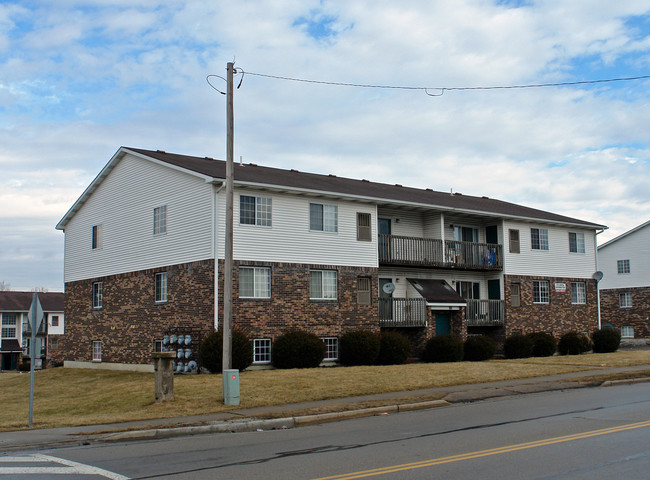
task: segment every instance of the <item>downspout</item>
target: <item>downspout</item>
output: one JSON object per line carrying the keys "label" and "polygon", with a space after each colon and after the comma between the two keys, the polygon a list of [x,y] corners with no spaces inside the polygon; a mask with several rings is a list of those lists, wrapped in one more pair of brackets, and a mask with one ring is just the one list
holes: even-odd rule
{"label": "downspout", "polygon": [[221,184],[212,183],[213,189],[213,230],[212,235],[213,239],[212,252],[214,260],[214,328],[216,332],[219,328],[219,276],[218,253],[218,234],[219,230],[218,225],[219,216],[218,211],[218,195],[225,187],[225,183],[219,183]]}
{"label": "downspout", "polygon": [[[599,284],[600,278],[596,282],[597,304],[598,327],[599,331],[602,327],[601,322],[601,310],[600,301],[599,288]],[[598,265],[598,254],[597,239],[597,235],[602,233],[608,228],[604,227],[601,231],[595,233],[594,238],[595,258],[595,262],[596,272],[599,272]]]}

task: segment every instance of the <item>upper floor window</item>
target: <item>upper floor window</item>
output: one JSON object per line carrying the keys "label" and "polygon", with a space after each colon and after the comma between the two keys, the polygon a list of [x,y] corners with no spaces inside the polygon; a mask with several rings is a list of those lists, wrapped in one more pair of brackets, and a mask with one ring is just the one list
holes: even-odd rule
{"label": "upper floor window", "polygon": [[96,225],[92,227],[92,249],[101,249],[103,245],[103,225],[99,224],[101,225]]}
{"label": "upper floor window", "polygon": [[164,272],[155,274],[155,303],[162,303],[167,302],[167,272]]}
{"label": "upper floor window", "polygon": [[101,309],[103,305],[103,282],[94,282],[92,285],[92,303],[93,309]]}
{"label": "upper floor window", "polygon": [[272,226],[272,199],[267,197],[260,197],[240,195],[240,224],[267,226]]}
{"label": "upper floor window", "polygon": [[324,299],[331,300],[337,298],[337,272],[329,270],[315,270],[310,272],[310,299]]}
{"label": "upper floor window", "polygon": [[478,228],[472,227],[454,226],[454,240],[460,241],[473,242],[475,243],[479,241],[479,233]]}
{"label": "upper floor window", "polygon": [[270,298],[271,290],[271,272],[270,268],[262,267],[239,267],[239,297],[246,298]]}
{"label": "upper floor window", "polygon": [[518,229],[509,229],[509,249],[510,253],[520,253],[520,237]]}
{"label": "upper floor window", "polygon": [[632,293],[630,292],[619,293],[619,304],[620,308],[628,308],[633,306],[632,301]]}
{"label": "upper floor window", "polygon": [[624,260],[618,260],[617,263],[617,270],[618,274],[626,274],[630,273],[630,262],[629,258]]}
{"label": "upper floor window", "polygon": [[154,235],[157,235],[166,233],[167,215],[166,216],[167,210],[166,205],[154,208],[153,231]]}
{"label": "upper floor window", "polygon": [[531,248],[538,250],[549,250],[548,235],[548,229],[531,228]]}
{"label": "upper floor window", "polygon": [[571,282],[571,300],[572,304],[586,304],[586,286],[585,282]]}
{"label": "upper floor window", "polygon": [[357,241],[371,241],[371,213],[363,213],[357,212]]}
{"label": "upper floor window", "polygon": [[533,302],[538,303],[549,304],[549,281],[533,281]]}
{"label": "upper floor window", "polygon": [[51,326],[54,327],[58,327],[59,325],[59,316],[57,315],[53,315],[51,318]]}
{"label": "upper floor window", "polygon": [[2,325],[0,334],[1,338],[16,338],[17,320],[17,315],[10,313],[2,314]]}
{"label": "upper floor window", "polygon": [[579,233],[569,232],[569,251],[573,253],[585,253],[585,240],[584,233]]}
{"label": "upper floor window", "polygon": [[338,207],[334,205],[330,205],[310,203],[310,230],[329,232],[338,232]]}

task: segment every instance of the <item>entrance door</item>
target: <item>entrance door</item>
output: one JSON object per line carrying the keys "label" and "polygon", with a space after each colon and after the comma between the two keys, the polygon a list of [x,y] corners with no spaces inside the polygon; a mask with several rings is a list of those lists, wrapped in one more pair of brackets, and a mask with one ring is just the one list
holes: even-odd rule
{"label": "entrance door", "polygon": [[450,328],[450,313],[435,313],[436,331],[436,335],[445,335],[450,334],[451,329]]}
{"label": "entrance door", "polygon": [[493,300],[500,300],[501,296],[500,291],[500,281],[499,279],[495,279],[493,280],[488,280],[488,299]]}
{"label": "entrance door", "polygon": [[486,234],[486,243],[491,244],[498,244],[498,229],[496,225],[492,226],[488,226],[485,228]]}
{"label": "entrance door", "polygon": [[391,300],[392,296],[392,292],[388,293],[384,288],[385,285],[392,284],[392,279],[388,278],[378,278],[379,290],[379,308],[380,320],[393,320],[392,309],[392,304]]}

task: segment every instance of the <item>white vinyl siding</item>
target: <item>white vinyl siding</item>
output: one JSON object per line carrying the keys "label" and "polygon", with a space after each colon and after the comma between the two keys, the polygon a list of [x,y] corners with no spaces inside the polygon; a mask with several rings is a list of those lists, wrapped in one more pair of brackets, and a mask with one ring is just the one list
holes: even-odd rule
{"label": "white vinyl siding", "polygon": [[[137,157],[126,155],[116,166],[65,227],[65,281],[68,282],[208,259],[212,257],[212,210],[213,200],[212,187],[202,178]],[[163,235],[153,235],[154,209],[166,204],[167,226],[174,225]],[[93,225],[103,225],[103,246],[101,250],[90,250],[88,238]]]}
{"label": "white vinyl siding", "polygon": [[[650,269],[646,267],[650,264],[650,223],[621,237],[601,247],[598,252],[599,257],[598,264],[598,269],[604,273],[604,277],[599,283],[600,289],[611,289],[641,287],[650,287]],[[629,260],[629,273],[618,273],[618,260]]]}

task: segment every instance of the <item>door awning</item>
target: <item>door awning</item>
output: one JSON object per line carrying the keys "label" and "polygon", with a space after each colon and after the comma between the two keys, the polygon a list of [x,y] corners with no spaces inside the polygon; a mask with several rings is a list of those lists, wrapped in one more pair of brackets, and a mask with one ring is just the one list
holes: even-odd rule
{"label": "door awning", "polygon": [[427,302],[427,306],[433,309],[456,310],[466,306],[466,302],[464,298],[459,295],[445,280],[431,279],[418,279],[406,278],[409,282]]}
{"label": "door awning", "polygon": [[0,348],[0,352],[5,353],[12,353],[21,352],[22,350],[19,343],[17,339],[3,339],[2,344]]}

